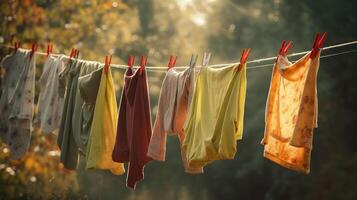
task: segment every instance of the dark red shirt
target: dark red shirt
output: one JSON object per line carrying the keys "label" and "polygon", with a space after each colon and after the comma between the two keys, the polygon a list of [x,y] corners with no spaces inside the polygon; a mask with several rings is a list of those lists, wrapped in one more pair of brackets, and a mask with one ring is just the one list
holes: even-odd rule
{"label": "dark red shirt", "polygon": [[128,68],[125,74],[125,81],[120,104],[116,139],[116,143],[112,155],[113,161],[124,163],[128,162],[127,187],[135,188],[137,182],[144,179],[144,165],[152,159],[146,156],[152,132],[150,106],[145,68],[140,75],[140,69],[135,70]]}

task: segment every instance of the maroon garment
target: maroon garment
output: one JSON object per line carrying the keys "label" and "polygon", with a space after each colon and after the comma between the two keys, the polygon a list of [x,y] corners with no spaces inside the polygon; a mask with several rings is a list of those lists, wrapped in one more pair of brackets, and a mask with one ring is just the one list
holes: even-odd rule
{"label": "maroon garment", "polygon": [[152,132],[150,106],[148,93],[146,73],[145,68],[140,75],[140,69],[133,71],[130,67],[125,74],[125,81],[120,104],[116,139],[116,143],[112,155],[113,161],[124,163],[129,162],[127,178],[127,187],[135,188],[137,182],[144,179],[144,165],[152,159],[146,156]]}

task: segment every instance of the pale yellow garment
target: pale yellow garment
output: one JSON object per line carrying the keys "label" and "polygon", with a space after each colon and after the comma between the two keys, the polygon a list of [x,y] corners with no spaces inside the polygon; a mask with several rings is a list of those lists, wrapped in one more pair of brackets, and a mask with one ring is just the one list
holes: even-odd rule
{"label": "pale yellow garment", "polygon": [[273,70],[272,79],[267,102],[266,113],[266,124],[264,136],[261,144],[265,145],[264,152],[265,157],[287,168],[307,174],[310,172],[310,162],[313,134],[313,129],[317,127],[317,94],[316,83],[319,64],[320,53],[313,59],[310,58],[310,52],[293,64],[288,61],[286,57],[278,56],[277,62]]}
{"label": "pale yellow garment", "polygon": [[110,69],[109,68],[107,76],[102,69],[101,79],[96,101],[91,129],[87,147],[87,159],[86,168],[110,169],[113,174],[120,175],[124,173],[125,171],[123,163],[117,163],[112,160],[112,153],[114,148],[116,135],[117,121],[117,116],[118,116],[114,85]]}
{"label": "pale yellow garment", "polygon": [[188,115],[185,122],[184,130],[187,134],[184,140],[183,147],[186,153],[187,159],[190,167],[202,167],[215,160],[224,159],[233,159],[236,152],[237,140],[242,139],[243,129],[243,123],[246,89],[246,69],[245,65],[241,67],[233,66],[218,69],[206,67],[202,68],[196,80],[196,86]]}

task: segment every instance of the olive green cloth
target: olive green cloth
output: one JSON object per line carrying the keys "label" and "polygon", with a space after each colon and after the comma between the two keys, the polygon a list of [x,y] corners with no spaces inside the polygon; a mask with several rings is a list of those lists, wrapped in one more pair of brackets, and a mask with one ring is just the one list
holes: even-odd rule
{"label": "olive green cloth", "polygon": [[[78,82],[80,77],[84,76],[94,71],[99,68],[99,63],[95,62],[79,60],[74,60],[68,72],[66,71],[62,72],[67,74],[67,80],[64,105],[63,107],[62,118],[57,141],[58,145],[61,149],[61,153],[60,158],[65,168],[70,169],[76,169],[78,161],[79,148],[84,152],[86,151],[81,148],[85,148],[86,141],[89,135],[82,134],[82,125],[85,124],[83,118],[85,118],[83,115],[87,116],[92,114],[93,112],[85,110],[83,113],[84,100],[80,97],[79,90]],[[91,117],[86,117],[87,120]],[[88,130],[85,132],[89,134]]]}

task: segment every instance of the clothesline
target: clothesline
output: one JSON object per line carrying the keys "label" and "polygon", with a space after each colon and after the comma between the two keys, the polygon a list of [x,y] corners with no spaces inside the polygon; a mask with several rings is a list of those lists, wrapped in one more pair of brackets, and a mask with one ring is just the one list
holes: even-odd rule
{"label": "clothesline", "polygon": [[[355,41],[354,41],[333,45],[322,48],[322,50],[326,50],[331,49],[347,46],[357,44],[357,40]],[[336,56],[346,54],[357,52],[357,48],[353,50],[345,51],[337,53],[323,55],[319,58],[324,58]],[[247,64],[255,63],[259,63],[267,61],[272,61],[276,59],[276,56],[272,56],[274,57],[270,57],[252,60],[251,61],[247,61]],[[144,68],[150,71],[166,71],[168,67],[152,66],[147,66]],[[221,64],[207,65],[209,67],[213,67],[213,68],[226,66],[228,65],[232,65],[239,64],[239,62],[234,62],[236,63],[225,63]],[[273,63],[269,63],[271,64],[258,65],[247,67],[247,69],[254,69],[267,67],[272,66],[275,64]],[[293,57],[303,55],[311,51],[309,50],[310,51],[306,51],[295,53],[293,53],[286,56],[288,57]],[[126,69],[128,65],[112,64],[109,66],[116,68],[122,69]],[[36,51],[35,54],[40,55],[47,55],[47,53],[45,52]],[[185,69],[189,66],[175,66],[175,69]],[[5,45],[0,45],[0,46],[8,48],[14,48],[13,46]],[[63,54],[54,54],[52,53],[51,55],[56,57],[61,55]],[[201,67],[200,64],[197,68]],[[133,67],[137,67],[139,66],[135,66]]]}
{"label": "clothesline", "polygon": [[[114,175],[121,175],[125,173],[124,163],[128,163],[126,187],[135,188],[137,182],[144,179],[144,166],[151,160],[165,161],[167,134],[174,133],[179,137],[181,157],[186,173],[195,174],[204,173],[203,169],[207,164],[217,160],[233,160],[237,150],[237,141],[243,138],[244,114],[247,85],[246,69],[235,73],[236,69],[230,67],[223,70],[201,72],[196,79],[193,66],[186,71],[178,73],[166,73],[159,95],[155,122],[152,127],[150,96],[146,74],[125,72],[124,85],[118,110],[115,85],[110,70],[106,76],[104,70],[98,70],[98,62],[90,62],[84,69],[82,63],[69,62],[56,58],[50,57],[46,63],[40,79],[41,85],[37,103],[37,113],[34,119],[36,68],[35,59],[29,59],[28,54],[19,54],[19,56],[7,56],[4,60],[4,67],[8,70],[0,102],[0,112],[5,114],[1,118],[1,123],[7,131],[6,136],[12,158],[21,158],[28,150],[31,139],[32,122],[43,134],[58,132],[57,143],[61,152],[59,158],[65,169],[77,170],[79,156],[84,156],[86,169],[110,170]],[[301,59],[289,66],[292,70],[287,70],[282,74],[278,72],[272,74],[266,107],[264,136],[262,142],[264,146],[264,157],[286,168],[307,174],[310,172],[310,166],[313,131],[317,123],[317,99],[316,84],[319,59],[357,52],[356,47],[316,56],[309,63]],[[260,63],[246,68],[251,69],[272,66],[277,58],[275,56],[248,61],[248,63]],[[356,41],[324,47],[324,50],[357,44]],[[148,71],[167,72],[167,67],[146,66]],[[310,51],[288,54],[288,57],[308,54]],[[126,65],[112,64],[112,68],[127,69]],[[212,67],[235,65],[239,63],[208,65]],[[285,133],[284,138],[275,137],[277,131]],[[39,55],[48,55],[43,52],[33,52]],[[133,126],[133,122],[141,123],[141,126]],[[197,69],[208,70],[198,65]],[[175,68],[184,69],[188,67],[180,66]],[[18,126],[20,119],[24,126]],[[260,64],[268,60],[270,64]],[[50,54],[56,56],[62,56],[62,54]],[[69,73],[65,69],[74,69]],[[298,77],[291,81],[289,77]],[[207,142],[206,138],[215,138]],[[204,109],[205,115],[200,115]]]}
{"label": "clothesline", "polygon": [[[321,56],[319,57],[322,58],[326,58],[336,56],[352,53],[357,52],[357,49],[353,50],[351,50],[338,53],[329,54]],[[247,67],[247,69],[253,69],[267,67],[271,66],[271,67],[275,64],[273,63],[270,64],[258,65],[257,66]],[[291,62],[295,62],[298,60],[295,60]]]}

